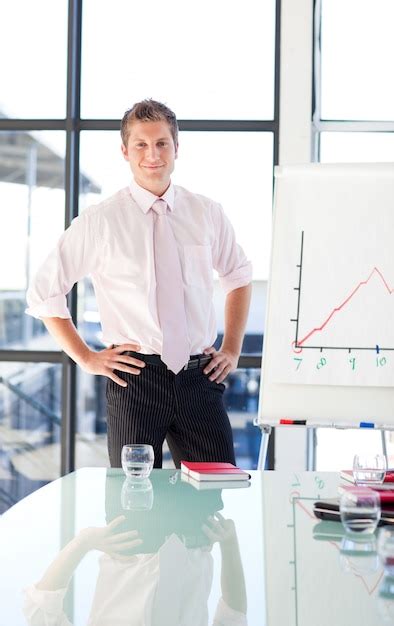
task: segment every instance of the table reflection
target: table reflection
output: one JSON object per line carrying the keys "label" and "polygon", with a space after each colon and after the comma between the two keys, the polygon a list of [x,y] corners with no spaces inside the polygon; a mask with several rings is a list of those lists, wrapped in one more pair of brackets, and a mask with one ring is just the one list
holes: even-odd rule
{"label": "table reflection", "polygon": [[81,529],[48,566],[40,580],[25,590],[24,613],[30,626],[49,624],[64,626],[71,624],[63,609],[63,601],[74,572],[85,556],[93,550],[102,552],[99,562],[99,570],[88,625],[93,626],[110,626],[126,624],[136,626],[207,626],[209,621],[207,605],[213,578],[213,560],[210,549],[218,542],[220,550],[221,594],[212,623],[216,626],[245,626],[247,605],[245,582],[235,523],[221,514],[223,503],[220,489],[196,490],[192,485],[182,482],[178,471],[171,475],[158,473],[138,488],[125,480],[123,475],[108,472],[106,477],[105,496],[106,526]]}

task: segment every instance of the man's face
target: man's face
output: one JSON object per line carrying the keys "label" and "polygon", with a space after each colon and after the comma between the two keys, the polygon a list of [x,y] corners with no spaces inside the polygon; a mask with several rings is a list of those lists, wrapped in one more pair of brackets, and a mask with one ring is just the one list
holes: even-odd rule
{"label": "man's face", "polygon": [[170,177],[174,167],[174,161],[177,156],[177,150],[168,123],[163,120],[158,121],[132,121],[129,126],[129,135],[126,147],[122,144],[121,148],[124,158],[128,161],[136,182],[142,187],[159,196],[165,192],[170,183]]}

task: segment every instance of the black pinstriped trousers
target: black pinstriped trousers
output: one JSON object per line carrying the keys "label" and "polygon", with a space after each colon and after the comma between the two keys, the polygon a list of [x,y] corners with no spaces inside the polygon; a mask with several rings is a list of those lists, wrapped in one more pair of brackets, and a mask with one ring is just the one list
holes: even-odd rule
{"label": "black pinstriped trousers", "polygon": [[200,461],[235,462],[231,425],[223,403],[223,393],[225,386],[209,380],[202,368],[183,370],[176,375],[164,366],[147,364],[138,376],[116,370],[117,375],[127,382],[128,387],[122,387],[110,379],[107,380],[107,408],[108,448],[111,467],[121,467],[121,446],[131,443],[147,443],[153,445],[155,457],[154,467],[158,468],[162,467],[162,445],[166,438],[176,467],[180,467],[180,460]]}

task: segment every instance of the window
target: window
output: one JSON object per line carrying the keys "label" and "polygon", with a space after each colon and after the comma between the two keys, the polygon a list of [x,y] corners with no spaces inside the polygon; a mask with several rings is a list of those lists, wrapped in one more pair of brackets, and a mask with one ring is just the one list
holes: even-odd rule
{"label": "window", "polygon": [[60,476],[61,402],[61,368],[60,364],[16,362],[0,362],[0,514],[17,501],[39,487]]}
{"label": "window", "polygon": [[65,118],[66,110],[67,17],[68,2],[64,0],[36,0],[32,2],[25,0],[1,0],[0,5],[2,26],[0,42],[0,56],[2,60],[0,67],[0,118]]}
{"label": "window", "polygon": [[84,0],[82,62],[82,116],[88,118],[119,118],[123,112],[118,105],[126,109],[133,103],[147,97],[162,101],[175,111],[180,120],[273,120],[274,113],[275,0],[247,0],[242,5],[234,0],[202,1],[192,7],[181,0],[171,0],[166,3],[154,0],[149,5],[149,14],[155,18],[147,20],[147,9],[144,4],[116,0],[110,4],[102,0]]}
{"label": "window", "polygon": [[[180,124],[182,155],[178,160],[174,181],[220,201],[233,222],[240,241],[255,265],[254,297],[239,370],[229,378],[228,405],[234,421],[240,463],[257,463],[256,441],[260,431],[250,428],[257,411],[256,400],[260,365],[270,241],[273,167],[278,151],[278,101],[279,81],[275,69],[279,40],[279,0],[248,0],[242,7],[236,1],[211,3],[205,0],[196,5],[191,19],[189,6],[177,0],[165,4],[155,1],[148,8],[157,18],[146,32],[146,8],[121,0],[109,4],[100,0],[18,2],[2,2],[3,36],[0,45],[4,62],[0,70],[0,258],[0,359],[8,373],[16,366],[25,384],[40,390],[38,404],[29,388],[30,404],[23,394],[17,396],[19,404],[38,416],[34,426],[43,436],[33,436],[37,456],[51,454],[51,469],[46,476],[35,477],[31,467],[31,486],[82,465],[103,464],[106,451],[104,379],[83,373],[61,352],[40,321],[24,315],[26,285],[65,228],[78,213],[129,183],[129,171],[120,154],[119,122],[123,112],[138,100],[149,96],[165,101],[176,113]],[[102,347],[99,319],[91,283],[86,278],[69,294],[69,308],[84,339],[95,349]],[[223,298],[218,288],[216,296],[219,332],[223,330]],[[5,440],[0,438],[0,453],[9,471],[10,455]],[[11,495],[9,478],[0,476],[0,488]],[[15,411],[8,408],[0,420],[11,422]],[[16,434],[31,445],[31,433]],[[8,402],[14,392],[7,388],[4,396]],[[16,498],[27,493],[27,488],[17,492]]]}
{"label": "window", "polygon": [[[316,10],[321,9],[319,29],[315,32],[315,86],[316,106],[314,114],[314,131],[316,138],[314,159],[323,162],[375,162],[394,161],[394,90],[390,78],[390,59],[393,53],[393,42],[389,28],[394,16],[394,7],[390,0],[381,0],[378,8],[375,2],[350,0],[345,3],[338,0],[322,0],[316,3]],[[367,433],[355,430],[339,431],[328,429],[317,429],[317,468],[321,470],[337,470],[352,466],[354,451],[379,450],[382,444],[380,433]],[[387,434],[388,454],[393,454],[394,439],[391,432]]]}
{"label": "window", "polygon": [[64,176],[65,134],[60,132],[40,131],[34,133],[11,131],[2,131],[0,135],[0,203],[3,208],[0,213],[0,246],[2,262],[0,266],[0,348],[38,350],[58,350],[56,344],[49,335],[41,322],[24,313],[26,306],[26,290],[31,278],[49,253],[64,229]]}

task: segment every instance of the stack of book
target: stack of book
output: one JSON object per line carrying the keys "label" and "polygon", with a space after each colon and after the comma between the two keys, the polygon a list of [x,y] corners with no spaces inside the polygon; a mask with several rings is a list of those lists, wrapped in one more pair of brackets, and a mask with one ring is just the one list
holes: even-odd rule
{"label": "stack of book", "polygon": [[356,484],[352,470],[342,470],[340,473],[340,477],[343,481],[338,488],[338,493],[341,494],[353,490],[358,487],[363,488],[369,488],[377,492],[379,495],[381,503],[394,505],[394,470],[387,470],[383,483],[379,484]]}
{"label": "stack of book", "polygon": [[191,484],[198,489],[206,489],[239,488],[250,486],[249,479],[251,478],[250,474],[230,463],[202,462],[197,462],[181,461],[182,480]]}

